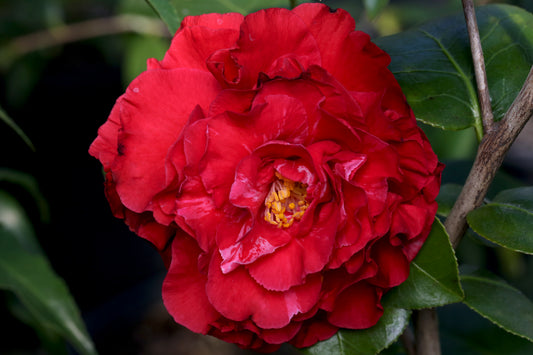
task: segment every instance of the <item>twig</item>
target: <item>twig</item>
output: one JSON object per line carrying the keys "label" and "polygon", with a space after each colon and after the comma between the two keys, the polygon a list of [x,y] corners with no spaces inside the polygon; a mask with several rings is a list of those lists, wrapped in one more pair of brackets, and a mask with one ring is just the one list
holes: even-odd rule
{"label": "twig", "polygon": [[497,171],[503,161],[505,155],[529,118],[533,115],[533,66],[520,92],[501,121],[495,124],[494,129],[487,133],[479,145],[477,155],[469,175],[460,194],[444,224],[454,248],[458,245],[467,227],[466,217],[469,212],[480,206]]}
{"label": "twig", "polygon": [[435,309],[423,309],[415,312],[413,321],[414,321],[416,341],[416,355],[441,355],[437,314]]}
{"label": "twig", "polygon": [[410,327],[407,327],[400,337],[400,340],[407,354],[408,355],[416,355],[415,339],[415,335]]}
{"label": "twig", "polygon": [[73,24],[64,25],[18,37],[12,40],[6,48],[11,51],[11,61],[15,58],[31,52],[51,47],[96,37],[129,32],[165,37],[171,36],[163,23],[157,19],[139,15],[126,14],[107,18],[102,18],[89,20]]}
{"label": "twig", "polygon": [[473,0],[462,0],[463,8],[469,36],[476,80],[478,92],[478,98],[480,103],[483,128],[485,134],[494,128],[494,121],[490,98],[490,97],[483,53],[478,27],[474,7]]}

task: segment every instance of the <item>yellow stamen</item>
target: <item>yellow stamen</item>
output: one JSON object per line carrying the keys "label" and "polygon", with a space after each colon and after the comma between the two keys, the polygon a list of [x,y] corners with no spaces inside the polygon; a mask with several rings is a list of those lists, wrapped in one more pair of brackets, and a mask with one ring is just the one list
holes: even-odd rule
{"label": "yellow stamen", "polygon": [[306,199],[307,193],[307,185],[302,183],[285,178],[276,172],[277,179],[274,181],[268,194],[265,200],[265,206],[264,219],[271,224],[275,225],[279,228],[288,228],[296,221],[301,219],[309,205]]}

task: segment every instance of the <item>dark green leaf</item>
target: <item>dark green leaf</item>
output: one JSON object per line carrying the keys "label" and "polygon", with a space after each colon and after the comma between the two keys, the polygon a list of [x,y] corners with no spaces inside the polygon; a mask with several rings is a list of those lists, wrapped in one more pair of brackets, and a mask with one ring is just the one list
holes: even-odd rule
{"label": "dark green leaf", "polygon": [[237,12],[245,15],[249,13],[263,8],[274,7],[289,7],[289,0],[146,0],[154,9],[166,24],[173,35],[179,27],[182,20],[185,16],[192,15],[197,15],[216,12],[216,13]]}
{"label": "dark green leaf", "polygon": [[34,253],[42,253],[42,250],[36,238],[32,224],[25,212],[24,209],[13,196],[4,191],[0,190],[0,229],[4,229],[10,232],[12,236],[16,239],[20,246],[24,248],[26,251]]}
{"label": "dark green leaf", "polygon": [[363,0],[364,5],[369,19],[372,19],[376,17],[383,9],[388,4],[389,0]]}
{"label": "dark green leaf", "polygon": [[35,148],[33,144],[26,134],[23,131],[15,122],[15,121],[11,119],[5,111],[0,107],[0,121],[2,121],[9,126],[12,130],[16,132],[23,141],[33,150],[35,150]]}
{"label": "dark green leaf", "polygon": [[496,202],[509,204],[529,211],[533,211],[533,186],[529,186],[527,187],[523,187],[505,190],[498,193],[491,202]]}
{"label": "dark green leaf", "polygon": [[27,310],[17,297],[9,293],[6,298],[9,311],[19,320],[32,328],[36,332],[42,347],[46,350],[48,354],[59,355],[68,355],[66,341],[58,334],[40,322]]}
{"label": "dark green leaf", "polygon": [[[445,129],[456,130],[474,126],[480,135],[480,111],[475,88],[475,81],[468,38],[463,13],[454,16],[443,18],[414,29],[395,35],[377,39],[376,43],[391,55],[392,61],[390,68],[399,82],[418,120]],[[489,5],[476,8],[477,19],[484,52],[489,86],[495,119],[501,119],[520,89],[533,63],[533,15],[522,9],[507,5]]]}
{"label": "dark green leaf", "polygon": [[509,204],[497,203],[490,203],[470,212],[466,218],[471,228],[477,233],[487,239],[497,244],[515,251],[524,253],[533,254],[533,210],[529,210]]}
{"label": "dark green leaf", "polygon": [[481,316],[462,303],[442,307],[439,311],[438,315],[442,349],[442,354],[459,355],[529,355],[533,354],[533,344],[527,340],[507,332]]}
{"label": "dark green leaf", "polygon": [[16,294],[22,303],[35,319],[42,325],[67,339],[76,349],[80,353],[86,355],[96,354],[92,341],[88,335],[76,305],[63,281],[54,273],[45,257],[41,254],[28,252],[18,243],[17,238],[8,230],[0,227],[0,288],[9,290]]}
{"label": "dark green leaf", "polygon": [[180,25],[182,18],[179,17],[174,6],[172,4],[170,0],[146,0],[149,4],[159,16],[166,25],[172,35],[177,31]]}
{"label": "dark green leaf", "polygon": [[437,214],[444,217],[448,216],[448,215],[459,195],[462,189],[462,186],[457,184],[443,184],[441,188],[436,200],[438,204],[438,209]]}
{"label": "dark green leaf", "polygon": [[533,304],[523,293],[504,282],[493,277],[481,276],[478,274],[472,274],[468,275],[461,275],[461,281],[465,294],[464,303],[484,317],[511,333],[533,341]]}
{"label": "dark green leaf", "polygon": [[373,355],[378,353],[392,344],[403,332],[409,322],[410,312],[403,309],[389,308],[385,307],[383,316],[376,325],[368,329],[360,330],[341,330],[335,335],[329,339],[318,343],[313,346],[303,350],[304,353],[312,355],[349,355],[353,354],[364,355]]}
{"label": "dark green leaf", "polygon": [[44,223],[49,221],[49,210],[47,202],[40,190],[37,182],[35,178],[31,175],[26,173],[11,169],[7,168],[0,168],[0,182],[4,182],[10,184],[19,186],[29,193],[34,200],[36,204],[40,214],[41,219]]}
{"label": "dark green leaf", "polygon": [[431,232],[427,240],[419,253],[411,263],[409,278],[402,284],[392,289],[385,295],[385,299],[388,305],[400,308],[413,309],[418,309],[434,307],[456,302],[460,302],[463,298],[463,292],[459,283],[457,263],[453,249],[450,243],[449,238],[441,222],[436,218]]}

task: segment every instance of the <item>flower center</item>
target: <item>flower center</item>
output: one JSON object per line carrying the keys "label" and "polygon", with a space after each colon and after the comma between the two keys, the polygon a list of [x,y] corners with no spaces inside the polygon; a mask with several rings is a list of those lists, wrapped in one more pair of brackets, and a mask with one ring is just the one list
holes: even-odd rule
{"label": "flower center", "polygon": [[285,178],[276,172],[277,179],[273,182],[268,195],[265,201],[265,205],[264,220],[280,228],[288,228],[296,221],[301,219],[309,205],[306,199],[307,191],[307,185],[302,183],[293,181]]}

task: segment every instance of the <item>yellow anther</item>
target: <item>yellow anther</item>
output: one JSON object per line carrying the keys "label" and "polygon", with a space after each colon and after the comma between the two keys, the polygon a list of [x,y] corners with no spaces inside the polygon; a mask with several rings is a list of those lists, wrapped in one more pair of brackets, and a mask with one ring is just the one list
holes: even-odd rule
{"label": "yellow anther", "polygon": [[273,182],[270,190],[265,200],[265,211],[264,215],[265,221],[280,228],[287,228],[291,226],[295,220],[300,220],[304,214],[309,204],[306,199],[307,193],[307,185],[299,182],[293,181],[283,177],[282,175],[276,172],[277,179]]}

